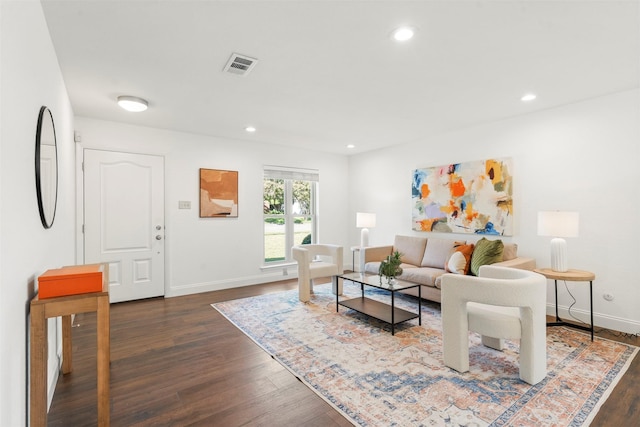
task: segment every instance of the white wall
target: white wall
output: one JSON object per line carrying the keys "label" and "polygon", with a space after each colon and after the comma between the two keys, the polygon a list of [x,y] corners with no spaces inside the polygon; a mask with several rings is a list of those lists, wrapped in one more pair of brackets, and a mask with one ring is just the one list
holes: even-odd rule
{"label": "white wall", "polygon": [[[24,426],[27,422],[27,360],[29,300],[35,295],[38,276],[46,270],[74,262],[75,251],[74,246],[75,197],[74,152],[72,136],[73,114],[40,4],[35,1],[1,1],[0,6],[0,73],[0,107],[0,327],[0,426]],[[42,105],[48,106],[53,114],[57,133],[59,173],[58,207],[53,227],[46,231],[41,224],[36,197],[34,163],[36,126],[39,110]],[[56,331],[50,329],[50,361],[56,362]],[[50,366],[49,379],[53,381],[57,372],[57,366]]]}
{"label": "white wall", "polygon": [[[514,164],[514,236],[503,240],[519,243],[519,254],[535,257],[539,267],[549,266],[549,238],[537,236],[537,212],[545,210],[570,210],[580,212],[580,237],[567,239],[570,268],[588,270],[596,274],[594,285],[595,324],[631,333],[640,332],[640,291],[638,280],[636,243],[640,240],[638,188],[640,181],[640,91],[632,90],[562,107],[435,136],[417,142],[352,157],[349,164],[351,225],[349,229],[353,245],[358,241],[358,231],[353,226],[356,211],[377,212],[377,226],[369,232],[372,245],[392,243],[394,234],[431,236],[436,234],[411,231],[411,178],[413,169],[497,157],[512,157]],[[589,300],[588,283],[566,282],[577,301],[571,312],[588,321]],[[568,307],[572,301],[561,286],[560,307]],[[553,282],[549,281],[547,292],[549,306],[554,305]],[[605,301],[601,296],[606,292],[615,296],[612,302]],[[456,234],[473,241],[478,237]]]}
{"label": "white wall", "polygon": [[[236,140],[228,140],[78,117],[75,122],[76,130],[81,133],[83,148],[161,155],[165,157],[166,276],[166,297],[283,279],[282,269],[261,270],[263,257],[262,222],[262,193],[263,165],[273,165],[318,169],[320,173],[319,198],[320,207],[319,228],[320,241],[346,245],[348,241],[346,218],[348,199],[346,182],[348,178],[346,157]],[[239,218],[199,218],[199,168],[235,170],[239,171]],[[178,210],[178,201],[191,201],[191,210]],[[293,276],[297,273],[295,265],[290,269]],[[350,253],[345,253],[345,258],[350,259]]]}

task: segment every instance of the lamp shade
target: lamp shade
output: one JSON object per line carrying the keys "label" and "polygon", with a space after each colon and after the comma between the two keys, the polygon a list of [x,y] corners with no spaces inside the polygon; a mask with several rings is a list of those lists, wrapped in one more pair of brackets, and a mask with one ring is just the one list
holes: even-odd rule
{"label": "lamp shade", "polygon": [[578,237],[579,225],[579,212],[557,211],[542,211],[538,213],[538,235],[542,236],[561,237]]}
{"label": "lamp shade", "polygon": [[362,213],[358,212],[356,215],[356,224],[357,228],[374,228],[376,225],[376,217],[375,213]]}

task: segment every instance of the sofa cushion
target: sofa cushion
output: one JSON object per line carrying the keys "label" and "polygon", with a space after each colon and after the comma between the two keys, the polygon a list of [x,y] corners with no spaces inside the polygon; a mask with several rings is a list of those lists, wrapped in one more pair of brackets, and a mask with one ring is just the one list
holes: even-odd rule
{"label": "sofa cushion", "polygon": [[365,273],[378,274],[379,269],[380,265],[380,262],[367,262],[364,267],[364,271]]}
{"label": "sofa cushion", "polygon": [[483,265],[493,264],[493,263],[502,261],[504,246],[503,242],[500,240],[490,240],[483,238],[476,243],[471,259],[471,274],[477,276],[479,272],[479,268]]}
{"label": "sofa cushion", "polygon": [[414,266],[420,266],[425,250],[427,239],[423,237],[406,236],[396,235],[395,237],[393,250],[401,253],[401,260],[403,263],[410,264]]}
{"label": "sofa cushion", "polygon": [[456,244],[465,243],[463,242],[457,242],[451,239],[429,238],[426,243],[426,247],[424,251],[424,254],[419,265],[425,267],[443,268],[453,248]]}
{"label": "sofa cushion", "polygon": [[446,272],[441,268],[422,267],[420,268],[410,268],[403,270],[403,273],[397,278],[399,279],[431,287],[435,287],[436,279],[442,275]]}
{"label": "sofa cushion", "polygon": [[506,261],[511,260],[517,258],[517,244],[513,243],[504,243],[504,245],[503,256],[502,261]]}
{"label": "sofa cushion", "polygon": [[[373,261],[365,264],[364,271],[366,273],[377,274],[375,275],[379,274],[379,270],[381,262]],[[400,266],[403,270],[415,268],[418,268],[414,265],[408,264],[404,263],[403,262]]]}
{"label": "sofa cushion", "polygon": [[[460,252],[464,256],[466,263],[463,272],[459,274],[468,274],[470,269],[471,260],[472,254],[474,250],[475,244],[462,244],[454,246],[451,252],[450,257],[456,252]],[[447,272],[454,272],[448,266],[448,260],[444,267]]]}

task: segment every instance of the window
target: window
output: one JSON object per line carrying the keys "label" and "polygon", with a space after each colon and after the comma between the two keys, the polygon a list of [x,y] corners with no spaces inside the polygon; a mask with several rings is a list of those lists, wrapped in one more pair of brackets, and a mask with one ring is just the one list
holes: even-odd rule
{"label": "window", "polygon": [[317,214],[316,210],[317,188],[319,175],[317,170],[287,168],[272,166],[265,166],[263,185],[264,247],[264,263],[283,263],[292,261],[291,256],[291,248],[296,245],[315,242],[317,226],[316,221]]}

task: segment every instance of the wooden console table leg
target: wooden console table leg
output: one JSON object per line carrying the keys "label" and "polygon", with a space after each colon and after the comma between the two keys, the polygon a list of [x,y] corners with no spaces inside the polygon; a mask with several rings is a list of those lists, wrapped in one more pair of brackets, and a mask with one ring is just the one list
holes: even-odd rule
{"label": "wooden console table leg", "polygon": [[62,374],[68,374],[72,372],[72,348],[71,315],[62,316],[62,347],[63,351],[62,370]]}
{"label": "wooden console table leg", "polygon": [[31,316],[31,346],[30,350],[31,354],[30,363],[30,427],[45,427],[47,423],[47,371],[48,355],[47,320],[45,316],[45,309],[44,305],[32,304],[30,312]]}
{"label": "wooden console table leg", "polygon": [[110,425],[110,341],[110,318],[109,295],[104,295],[97,298],[97,369],[98,415],[98,425],[106,427]]}

